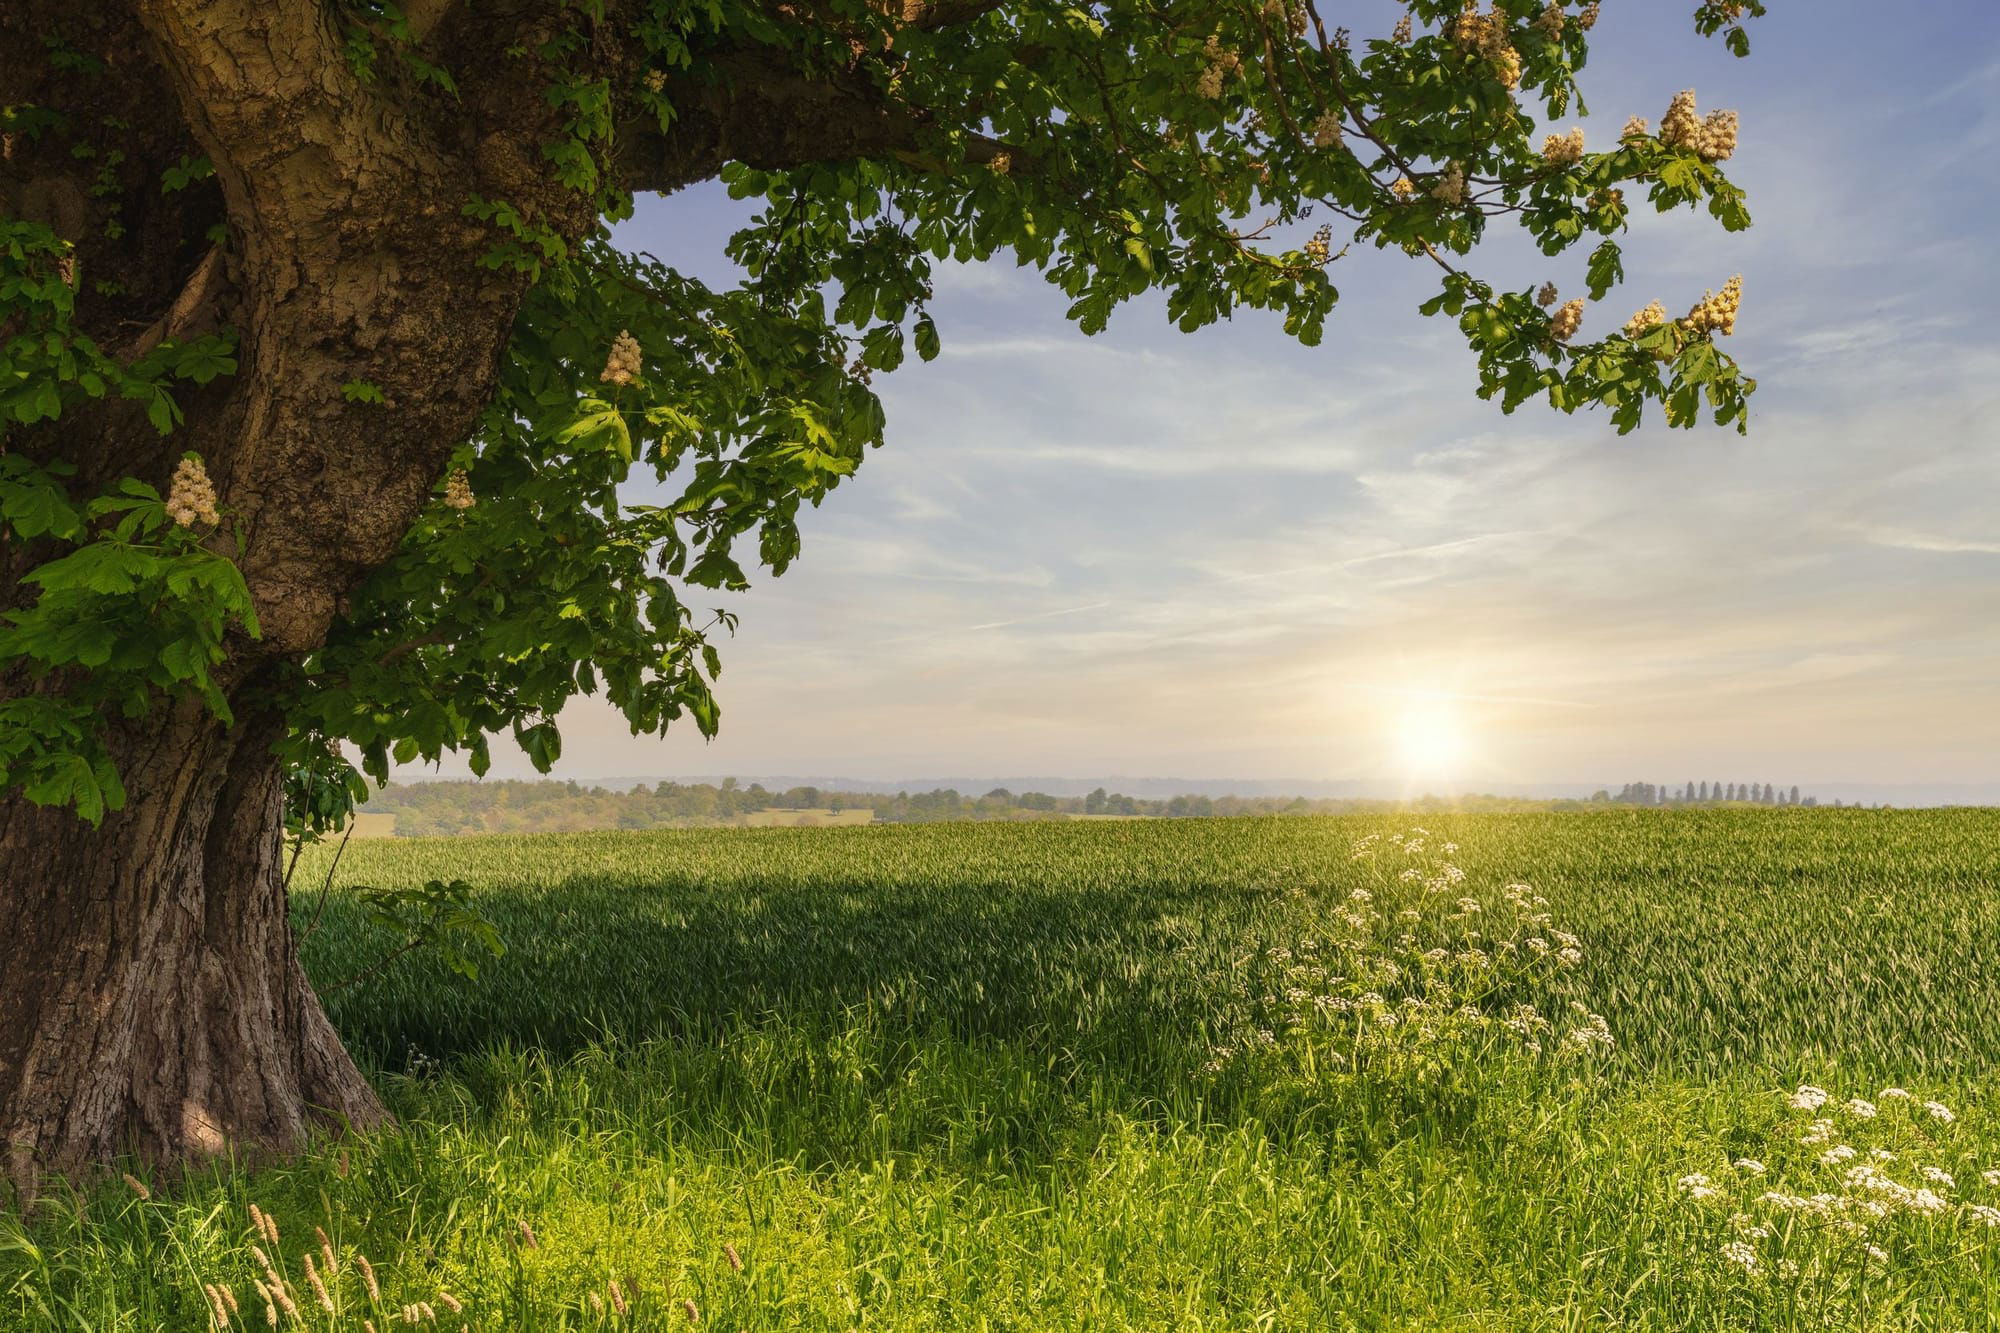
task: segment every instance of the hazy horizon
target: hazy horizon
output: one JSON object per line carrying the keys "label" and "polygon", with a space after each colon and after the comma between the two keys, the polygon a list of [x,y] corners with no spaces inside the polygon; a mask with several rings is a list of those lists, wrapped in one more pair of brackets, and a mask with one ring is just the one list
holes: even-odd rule
{"label": "hazy horizon", "polygon": [[[1652,781],[1676,794],[1684,783],[1768,782],[1782,792],[1796,785],[1802,795],[1819,801],[1907,806],[2000,806],[2000,783],[1882,783],[1864,779],[1808,784],[1747,776],[1667,780],[1634,778],[1490,784],[1479,788],[1334,778],[1094,774],[977,774],[944,772],[927,776],[862,776],[839,772],[554,774],[516,776],[514,780],[561,782],[619,790],[662,782],[719,785],[728,779],[745,788],[755,783],[774,793],[807,785],[838,792],[885,794],[952,789],[974,797],[997,788],[1056,796],[1081,796],[1095,788],[1143,799],[1164,799],[1179,795],[1374,800],[1454,799],[1489,796],[1529,799],[1586,799],[1600,789],[1615,795],[1626,782]],[[407,771],[396,774],[396,783],[469,780],[464,774]],[[485,781],[509,780],[495,773]]]}
{"label": "hazy horizon", "polygon": [[[1580,122],[1601,146],[1630,113],[1656,119],[1680,87],[1744,116],[1732,176],[1748,189],[1757,226],[1732,238],[1701,216],[1641,217],[1625,242],[1628,283],[1586,316],[1587,335],[1656,298],[1678,311],[1741,271],[1745,312],[1731,349],[1761,382],[1748,439],[1710,428],[1616,437],[1602,416],[1562,417],[1533,404],[1509,418],[1474,397],[1474,367],[1450,324],[1417,316],[1433,276],[1395,256],[1360,251],[1333,266],[1343,297],[1322,348],[1298,348],[1260,316],[1182,336],[1145,300],[1089,339],[1064,322],[1062,295],[1006,263],[942,271],[935,306],[945,355],[876,381],[889,412],[888,444],[804,524],[805,551],[795,571],[739,596],[693,598],[743,615],[724,653],[722,737],[631,738],[608,708],[586,700],[566,711],[562,776],[616,772],[1316,773],[1365,782],[1495,786],[1733,774],[1808,786],[2000,783],[2000,527],[1991,500],[2000,490],[2000,332],[1994,328],[1990,162],[2000,133],[2000,11],[1964,0],[1885,12],[1842,3],[1773,7],[1746,62],[1695,36],[1682,7],[1606,6],[1585,88],[1596,114]],[[643,202],[620,239],[717,280],[735,206],[713,188]],[[1503,242],[1479,261],[1502,282],[1580,288],[1581,256],[1556,262]],[[534,776],[524,757],[499,744],[495,776]]]}

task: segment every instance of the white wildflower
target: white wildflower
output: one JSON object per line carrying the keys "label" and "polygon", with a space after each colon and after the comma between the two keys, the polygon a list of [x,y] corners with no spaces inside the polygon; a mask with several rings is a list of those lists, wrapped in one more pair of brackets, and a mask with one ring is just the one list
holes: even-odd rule
{"label": "white wildflower", "polygon": [[1692,1173],[1679,1179],[1678,1186],[1688,1197],[1697,1200],[1703,1200],[1719,1196],[1720,1191],[1713,1185],[1708,1176],[1702,1173]]}

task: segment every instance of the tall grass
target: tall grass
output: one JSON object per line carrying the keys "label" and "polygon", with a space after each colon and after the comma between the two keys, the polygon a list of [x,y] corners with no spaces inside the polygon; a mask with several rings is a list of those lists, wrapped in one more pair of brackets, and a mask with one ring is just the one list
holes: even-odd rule
{"label": "tall grass", "polygon": [[[117,1181],[0,1226],[0,1328],[197,1329],[215,1325],[206,1283],[236,1294],[235,1326],[264,1327],[262,1250],[308,1327],[438,1327],[731,1329],[1974,1328],[2000,1317],[1999,1183],[2000,1107],[1986,1088],[2000,1056],[2000,818],[1986,813],[1799,812],[1459,817],[1429,821],[1413,855],[1369,819],[1238,820],[565,835],[354,844],[338,869],[343,885],[470,879],[511,946],[471,983],[414,954],[330,998],[336,1024],[378,1076],[402,1123],[257,1172],[221,1167],[149,1192]],[[336,888],[306,952],[315,977],[351,976],[388,949],[355,900]],[[298,873],[303,918],[326,863],[310,854]],[[1564,1042],[1598,1015],[1616,1044]],[[277,1246],[250,1219],[252,1202],[277,1221]],[[380,1295],[371,1301],[355,1254],[369,1256]],[[331,1312],[303,1272],[310,1252]]]}

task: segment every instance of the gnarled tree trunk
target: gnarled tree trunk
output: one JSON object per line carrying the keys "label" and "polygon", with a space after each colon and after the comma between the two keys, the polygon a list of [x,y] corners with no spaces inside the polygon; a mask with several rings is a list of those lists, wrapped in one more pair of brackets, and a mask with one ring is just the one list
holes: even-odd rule
{"label": "gnarled tree trunk", "polygon": [[277,719],[244,720],[226,729],[195,707],[182,707],[147,728],[118,737],[132,801],[95,830],[64,810],[38,807],[18,798],[0,800],[0,859],[7,891],[0,894],[0,1140],[6,1152],[6,1175],[29,1190],[45,1171],[71,1172],[127,1152],[167,1162],[234,1149],[273,1151],[298,1146],[313,1121],[367,1127],[387,1118],[382,1105],[343,1048],[301,971],[285,907],[280,837],[281,772],[270,750]]}
{"label": "gnarled tree trunk", "polygon": [[[321,646],[351,591],[391,556],[490,398],[526,278],[481,264],[495,238],[458,211],[476,193],[533,199],[549,185],[522,169],[548,126],[508,121],[548,113],[532,99],[495,97],[482,151],[471,123],[427,120],[431,103],[400,100],[353,70],[331,7],[232,0],[134,0],[62,24],[71,41],[88,41],[113,70],[72,89],[41,63],[9,66],[35,35],[32,11],[0,13],[0,103],[96,97],[95,116],[73,106],[63,123],[83,135],[104,121],[140,126],[147,156],[124,192],[93,194],[77,179],[65,133],[9,137],[0,164],[0,207],[51,226],[78,246],[78,321],[125,358],[167,339],[234,327],[240,370],[199,391],[182,385],[183,426],[164,439],[120,401],[8,434],[3,447],[76,465],[76,491],[89,496],[135,474],[161,489],[183,450],[200,453],[231,522],[209,544],[241,567],[261,630],[233,637],[216,677],[238,716],[227,726],[194,699],[161,697],[150,717],[106,724],[129,803],[93,828],[73,813],[0,792],[0,1169],[20,1187],[130,1151],[169,1165],[225,1151],[261,1154],[296,1148],[313,1124],[378,1124],[386,1112],[341,1045],[300,967],[288,922],[280,864],[282,773],[272,750],[286,723],[269,709],[271,675]],[[158,170],[177,153],[213,161],[220,200],[162,204]],[[51,553],[0,545],[0,611],[35,596],[21,576]],[[0,664],[0,698],[64,686]],[[592,216],[572,198],[558,219],[573,236]],[[386,402],[355,404],[341,386],[372,383]]]}
{"label": "gnarled tree trunk", "polygon": [[[544,237],[572,244],[598,223],[599,199],[563,184],[549,148],[575,132],[557,87],[595,79],[617,91],[618,128],[605,165],[626,188],[670,191],[711,176],[730,158],[769,168],[869,155],[909,156],[920,119],[883,99],[880,78],[795,57],[780,43],[721,36],[687,68],[642,79],[651,60],[629,12],[614,22],[544,0],[405,0],[397,43],[357,65],[349,13],[311,0],[0,0],[0,106],[48,112],[35,132],[0,131],[0,214],[46,225],[73,244],[77,326],[128,363],[165,340],[234,329],[239,370],[202,389],[179,386],[186,425],[163,440],[129,403],[107,402],[17,430],[0,425],[0,449],[75,465],[75,493],[89,497],[132,475],[163,489],[183,450],[199,452],[231,523],[208,542],[242,569],[262,632],[235,638],[216,677],[239,715],[229,728],[191,701],[162,698],[153,717],[107,724],[130,804],[93,829],[71,813],[0,793],[0,1169],[20,1184],[132,1150],[168,1164],[219,1152],[290,1149],[316,1123],[375,1124],[385,1113],[341,1047],[300,970],[287,924],[279,866],[281,777],[270,747],[286,726],[257,684],[322,647],[358,584],[390,558],[490,402],[528,277],[491,256],[504,235],[465,214],[473,199],[504,201]],[[23,575],[52,554],[0,545],[0,613],[33,600]],[[995,2],[911,3],[910,21],[948,23]],[[0,700],[64,685],[0,665]],[[206,158],[214,181],[165,192],[162,176]],[[441,92],[398,53],[449,68],[455,89]],[[665,88],[672,124],[632,90]],[[357,380],[379,401],[348,401]]]}

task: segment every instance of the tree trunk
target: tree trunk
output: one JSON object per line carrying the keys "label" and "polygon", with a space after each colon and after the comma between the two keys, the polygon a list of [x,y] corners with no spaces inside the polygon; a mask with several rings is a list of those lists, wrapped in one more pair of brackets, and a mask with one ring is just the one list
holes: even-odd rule
{"label": "tree trunk", "polygon": [[[242,569],[261,633],[233,638],[215,679],[238,706],[233,730],[182,698],[143,721],[107,721],[105,740],[130,799],[99,828],[0,792],[0,1172],[21,1184],[130,1151],[171,1164],[226,1150],[259,1154],[293,1149],[314,1123],[380,1123],[386,1114],[338,1042],[299,967],[286,916],[279,849],[281,775],[269,748],[286,723],[247,686],[322,649],[357,587],[392,556],[491,402],[529,276],[500,257],[515,239],[466,212],[472,200],[503,201],[540,239],[574,245],[599,225],[603,196],[574,186],[553,147],[574,142],[584,120],[564,89],[618,89],[611,169],[623,186],[670,191],[713,174],[729,158],[774,168],[912,149],[922,120],[887,103],[859,45],[854,69],[829,70],[778,42],[718,43],[671,83],[672,132],[651,95],[642,25],[538,0],[408,0],[377,64],[357,58],[356,28],[335,6],[262,0],[0,0],[0,106],[60,111],[39,131],[0,133],[0,215],[45,224],[73,245],[78,327],[127,363],[168,340],[233,329],[239,369],[207,386],[174,385],[186,422],[163,441],[134,402],[114,397],[29,426],[0,426],[0,447],[32,460],[73,462],[78,498],[136,477],[163,489],[184,450],[199,454],[230,522],[209,543]],[[24,576],[56,549],[0,546],[0,614],[37,596]],[[60,686],[13,665],[0,672],[0,699]],[[163,191],[164,174],[199,157],[215,179]],[[442,90],[420,75],[426,61],[453,74]],[[1002,149],[981,139],[979,162]]]}
{"label": "tree trunk", "polygon": [[73,1172],[128,1152],[168,1166],[227,1151],[257,1154],[296,1148],[315,1124],[364,1127],[383,1123],[388,1114],[337,1038],[300,966],[286,910],[282,874],[281,771],[269,748],[281,725],[276,718],[242,719],[230,729],[186,704],[146,728],[119,737],[130,803],[95,830],[66,810],[41,808],[16,797],[0,798],[0,1047],[0,1139],[7,1177],[27,1194],[43,1172]]}

